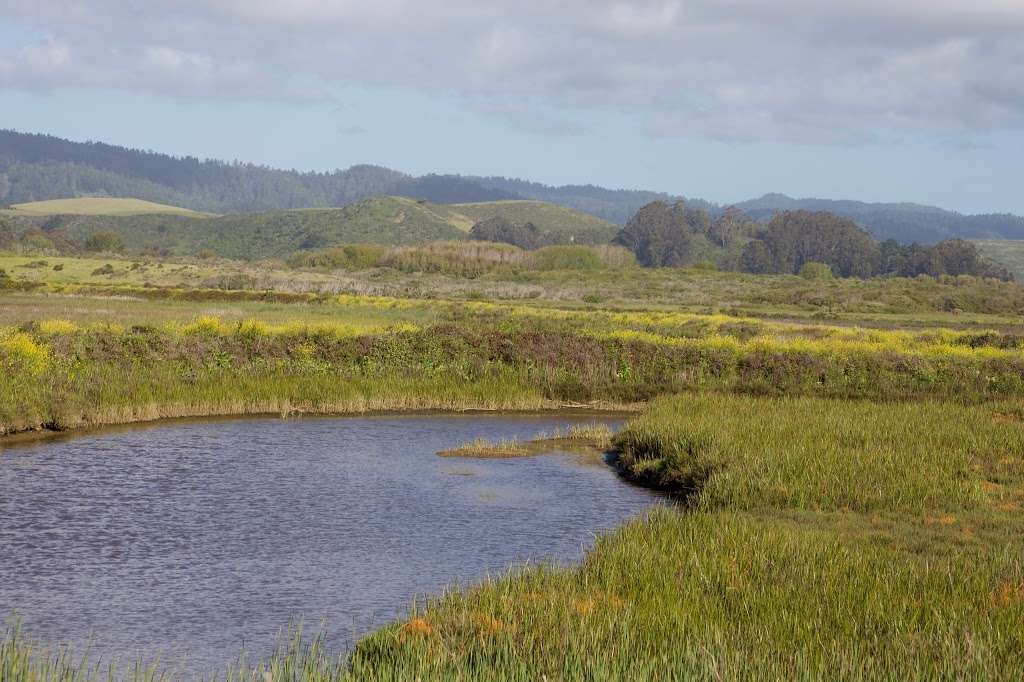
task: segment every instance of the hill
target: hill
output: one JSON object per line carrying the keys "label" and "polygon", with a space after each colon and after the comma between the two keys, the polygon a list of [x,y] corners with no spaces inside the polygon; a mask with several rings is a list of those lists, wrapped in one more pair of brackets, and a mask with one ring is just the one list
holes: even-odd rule
{"label": "hill", "polygon": [[573,241],[586,244],[608,243],[614,238],[619,229],[617,225],[592,215],[554,204],[538,201],[516,200],[455,204],[451,208],[471,218],[473,223],[495,217],[501,217],[513,223],[533,223],[544,233],[555,236],[561,241]]}
{"label": "hill", "polygon": [[[91,214],[62,212],[52,216],[18,209],[0,212],[0,222],[10,226],[12,234],[36,233],[36,242],[43,236],[58,251],[73,252],[80,250],[89,236],[100,231],[117,232],[128,254],[194,255],[209,251],[223,257],[249,259],[285,257],[297,251],[349,243],[371,243],[391,245],[467,239],[472,226],[478,219],[510,211],[518,219],[533,221],[542,231],[555,234],[567,242],[570,235],[582,243],[604,243],[614,235],[616,227],[599,219],[567,209],[538,202],[507,202],[442,205],[401,197],[371,197],[341,208],[304,209],[215,216],[187,211],[172,213],[98,213],[100,205],[90,200],[87,204],[97,210]],[[147,206],[127,200],[109,200],[112,207]],[[33,206],[51,205],[63,209],[70,205],[65,202],[44,202]]]}
{"label": "hill", "polygon": [[[94,142],[74,142],[54,137],[0,130],[0,205],[76,197],[130,197],[198,211],[218,213],[245,213],[345,206],[373,196],[401,196],[444,205],[510,200],[540,201],[584,212],[622,226],[643,206],[657,200],[673,203],[682,196],[635,189],[609,189],[592,185],[551,186],[520,179],[430,174],[418,177],[375,165],[360,165],[327,173],[275,169],[259,165],[173,156]],[[736,205],[758,220],[767,220],[780,211],[802,209],[831,212],[852,219],[881,240],[892,238],[903,243],[932,243],[955,237],[967,239],[1024,239],[1024,217],[1005,214],[965,215],[935,207],[908,203],[870,203],[844,200],[796,199],[780,194],[770,194]],[[688,197],[685,203],[716,215],[725,212],[726,206]]]}
{"label": "hill", "polygon": [[966,215],[935,207],[911,203],[870,203],[846,200],[831,200],[810,198],[796,199],[780,194],[770,194],[735,205],[756,220],[766,220],[783,211],[797,210],[824,211],[852,219],[880,240],[893,239],[902,243],[916,242],[928,244],[952,238],[974,239],[1024,239],[1024,217],[1007,214]]}
{"label": "hill", "polygon": [[443,203],[486,201],[519,197],[499,189],[485,188],[471,180],[457,176],[428,175],[417,177],[379,166],[359,165],[327,173],[275,169],[248,163],[236,163],[175,156],[93,142],[75,142],[51,136],[0,130],[0,205],[82,196],[126,196],[208,212],[223,213],[253,212],[299,208],[344,206],[370,196],[397,195]]}
{"label": "hill", "polygon": [[15,215],[47,216],[56,215],[79,215],[118,216],[156,214],[173,214],[207,218],[208,214],[203,214],[184,208],[137,199],[126,198],[94,197],[79,198],[50,200],[12,205],[6,212]]}
{"label": "hill", "polygon": [[[680,196],[642,190],[608,189],[592,185],[574,185],[550,186],[525,180],[500,177],[470,177],[484,188],[502,191],[527,199],[556,204],[591,214],[618,225],[624,225],[642,207],[654,201],[673,203],[684,198]],[[701,199],[684,199],[688,204],[711,211],[720,207]]]}

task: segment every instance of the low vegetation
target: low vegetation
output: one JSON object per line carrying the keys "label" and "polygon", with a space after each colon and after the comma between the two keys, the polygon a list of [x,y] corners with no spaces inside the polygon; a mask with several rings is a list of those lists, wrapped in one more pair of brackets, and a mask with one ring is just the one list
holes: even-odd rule
{"label": "low vegetation", "polygon": [[551,433],[543,433],[525,442],[517,440],[504,440],[493,442],[483,439],[478,439],[455,448],[438,452],[439,456],[447,457],[506,458],[521,457],[542,454],[558,448],[604,450],[612,446],[612,430],[604,423],[583,423],[572,425],[564,430],[558,429]]}
{"label": "low vegetation", "polygon": [[[335,658],[313,642],[294,639],[276,656],[262,664],[236,669],[225,679],[284,679],[341,680],[453,679],[457,680],[842,679],[1019,679],[1024,673],[1024,545],[1024,439],[1020,402],[970,406],[926,401],[900,404],[809,398],[690,395],[659,399],[614,438],[626,476],[672,491],[680,500],[601,538],[579,568],[530,567],[416,604],[406,619],[363,639],[348,659]],[[9,638],[0,650],[0,666],[13,679],[99,679],[72,659],[34,654],[22,640]],[[134,679],[159,679],[159,673],[140,668]]]}
{"label": "low vegetation", "polygon": [[402,622],[363,640],[351,658],[352,674],[357,679],[617,679],[1015,679],[1023,674],[1024,569],[1020,511],[1024,498],[1024,431],[992,407],[966,407],[926,402],[898,406],[815,399],[697,396],[660,400],[616,437],[626,472],[644,482],[669,483],[686,506],[662,509],[601,539],[579,569],[532,568],[426,602]]}

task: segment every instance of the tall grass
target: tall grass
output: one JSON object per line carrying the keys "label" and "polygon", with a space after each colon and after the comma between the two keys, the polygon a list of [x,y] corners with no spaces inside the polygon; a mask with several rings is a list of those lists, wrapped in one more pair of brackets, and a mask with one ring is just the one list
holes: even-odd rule
{"label": "tall grass", "polygon": [[[898,406],[822,400],[719,397],[677,397],[660,401],[618,435],[625,471],[646,482],[687,481],[673,490],[686,496],[689,507],[663,508],[599,540],[579,570],[533,568],[435,599],[400,623],[364,639],[350,659],[358,679],[568,680],[803,679],[971,679],[1014,680],[1024,675],[1024,527],[1019,514],[1024,495],[1024,440],[1019,423],[990,407],[968,407],[929,403]],[[648,478],[646,467],[660,468],[659,478]]]}
{"label": "tall grass", "polygon": [[[426,327],[401,320],[418,318],[417,306],[403,299],[338,297],[337,304],[350,310],[347,322],[266,323],[254,318],[227,322],[215,316],[200,316],[184,324],[118,326],[110,323],[75,324],[61,319],[0,331],[0,433],[51,425],[65,427],[168,416],[265,412],[347,412],[360,409],[445,408],[528,408],[596,403],[631,404],[681,390],[890,399],[945,398],[966,402],[1024,396],[1024,354],[1012,334],[941,331],[902,332],[772,324],[713,316],[639,313],[593,314],[481,303],[448,310],[454,323]],[[608,331],[594,329],[603,321]]]}

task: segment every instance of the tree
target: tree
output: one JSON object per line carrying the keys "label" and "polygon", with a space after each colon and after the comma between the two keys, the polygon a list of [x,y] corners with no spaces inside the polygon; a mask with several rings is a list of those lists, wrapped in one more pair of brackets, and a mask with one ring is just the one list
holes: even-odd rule
{"label": "tree", "polygon": [[662,201],[655,201],[641,208],[618,234],[614,242],[633,251],[641,265],[651,267],[687,265],[692,259],[695,235],[706,234],[710,227],[710,219],[705,211],[686,208],[682,201],[670,206]]}
{"label": "tree", "polygon": [[102,230],[94,233],[87,238],[84,246],[86,251],[97,252],[108,252],[117,253],[124,250],[124,245],[120,235],[115,232],[108,230]]}
{"label": "tree", "polygon": [[473,238],[479,240],[506,243],[514,245],[527,250],[532,250],[554,243],[551,239],[532,223],[513,223],[501,216],[496,216],[480,221],[474,225],[470,233]]}
{"label": "tree", "polygon": [[745,272],[756,274],[765,274],[774,272],[774,266],[771,252],[763,241],[759,240],[753,240],[746,245],[742,252],[740,262],[740,269]]}
{"label": "tree", "polygon": [[[870,277],[877,271],[880,255],[879,245],[871,236],[852,221],[826,212],[813,212],[802,210],[778,213],[758,236],[770,255],[770,272],[796,274],[805,263],[813,261],[826,264],[838,275],[844,277]],[[756,265],[763,266],[763,254],[757,254]]]}
{"label": "tree", "polygon": [[708,233],[709,239],[718,246],[726,247],[737,240],[753,221],[740,209],[734,206],[728,208],[711,223]]}
{"label": "tree", "polygon": [[10,246],[15,240],[15,232],[13,227],[4,219],[0,218],[0,248],[5,248]]}

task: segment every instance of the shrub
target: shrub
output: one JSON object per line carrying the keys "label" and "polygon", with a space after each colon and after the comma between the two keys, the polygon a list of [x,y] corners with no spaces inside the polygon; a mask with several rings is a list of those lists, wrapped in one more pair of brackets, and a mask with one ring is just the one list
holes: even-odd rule
{"label": "shrub", "polygon": [[288,265],[294,268],[310,268],[360,270],[375,267],[388,251],[388,247],[374,244],[350,244],[331,248],[313,251],[304,251],[296,253],[288,259]]}
{"label": "shrub", "polygon": [[36,230],[23,234],[20,241],[25,248],[31,252],[49,252],[57,250],[53,240],[48,237],[40,231]]}
{"label": "shrub", "polygon": [[70,334],[75,332],[79,327],[69,320],[57,319],[51,320],[44,320],[38,323],[39,332],[44,335],[51,335]]}
{"label": "shrub", "polygon": [[102,230],[94,233],[87,238],[84,245],[85,251],[96,252],[105,252],[118,253],[124,251],[124,245],[120,235],[115,232],[107,230]]}
{"label": "shrub", "polygon": [[208,336],[215,336],[220,334],[222,327],[219,317],[213,316],[200,316],[184,327],[182,331],[185,335]]}
{"label": "shrub", "polygon": [[805,279],[812,280],[824,280],[833,279],[834,275],[830,266],[824,263],[814,261],[810,261],[801,266],[799,272],[799,276]]}
{"label": "shrub", "polygon": [[15,332],[0,341],[0,357],[10,372],[21,371],[31,375],[37,375],[45,371],[49,363],[50,356],[47,348],[37,343],[27,334],[23,332]]}

